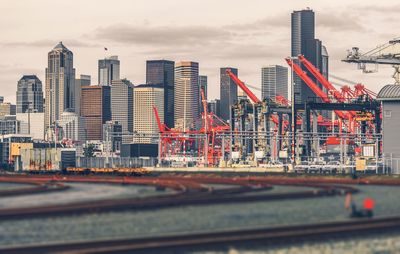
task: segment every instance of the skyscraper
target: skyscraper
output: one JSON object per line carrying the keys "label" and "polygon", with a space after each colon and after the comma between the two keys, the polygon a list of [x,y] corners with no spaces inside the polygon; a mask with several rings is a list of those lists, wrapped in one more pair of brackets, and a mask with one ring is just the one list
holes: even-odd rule
{"label": "skyscraper", "polygon": [[75,98],[76,96],[75,103],[75,112],[80,115],[81,111],[81,96],[82,86],[89,86],[91,83],[91,76],[89,75],[85,75],[81,74],[80,77],[75,79]]}
{"label": "skyscraper", "polygon": [[270,65],[270,66],[262,68],[262,78],[261,82],[262,86],[262,98],[269,98],[274,99],[278,95],[284,96],[288,100],[288,68],[278,65]]}
{"label": "skyscraper", "polygon": [[75,70],[73,67],[73,53],[69,50],[60,42],[48,54],[48,66],[46,69],[46,79],[45,122],[46,129],[56,121],[60,119],[61,114],[67,109],[75,110]]}
{"label": "skyscraper", "polygon": [[[295,11],[291,15],[291,55],[296,58],[299,54],[303,54],[316,68],[321,69],[322,65],[321,49],[322,45],[321,41],[315,38],[315,17],[314,12],[310,9],[305,9],[307,10]],[[296,103],[302,103],[311,98],[316,97],[313,91],[295,74],[294,81],[296,85],[294,90]],[[298,60],[293,61],[298,64]],[[311,78],[315,81],[315,78]]]}
{"label": "skyscraper", "polygon": [[216,116],[220,117],[220,100],[218,99],[214,99],[216,100],[212,100],[208,102],[208,112],[211,112],[215,114]]}
{"label": "skyscraper", "polygon": [[104,59],[100,59],[98,62],[98,79],[99,85],[106,86],[112,85],[111,84],[112,80],[119,80],[120,78],[120,61],[118,60],[118,56],[109,56],[111,57],[107,57]]}
{"label": "skyscraper", "polygon": [[199,75],[199,84],[200,90],[201,88],[204,92],[205,98],[206,101],[208,97],[207,94],[207,90],[208,80],[207,76],[203,75]]}
{"label": "skyscraper", "polygon": [[[199,85],[200,91],[203,90],[205,99],[207,102],[207,76],[203,75],[199,75]],[[199,102],[200,111],[202,114],[203,110],[203,107],[201,94],[200,93]]]}
{"label": "skyscraper", "polygon": [[16,105],[10,103],[6,103],[2,102],[4,103],[0,103],[0,118],[1,116],[12,115],[16,115]]}
{"label": "skyscraper", "polygon": [[[153,109],[153,105],[157,108],[161,122],[164,122],[164,89],[163,85],[155,85],[148,84],[144,85],[135,86],[134,91],[134,128],[135,132],[148,134],[153,135],[159,133],[159,131],[157,123]],[[157,138],[147,137],[134,137],[134,143],[158,143]]]}
{"label": "skyscraper", "polygon": [[124,133],[129,132],[133,132],[133,84],[129,80],[125,79],[119,80],[113,80],[111,87],[111,109],[112,121],[116,121],[120,123],[122,127]]}
{"label": "skyscraper", "polygon": [[174,112],[175,120],[175,127],[183,130],[187,130],[194,126],[194,121],[198,118],[200,114],[199,105],[199,84],[198,79],[199,69],[199,65],[197,62],[185,61],[181,61],[176,64],[175,69],[175,91],[174,95],[175,113]]}
{"label": "skyscraper", "polygon": [[150,60],[146,62],[146,84],[162,85],[165,91],[164,96],[164,109],[165,123],[168,127],[173,128],[174,126],[174,68],[175,64],[173,61],[163,60]]}
{"label": "skyscraper", "polygon": [[18,82],[16,95],[17,103],[17,113],[24,113],[29,110],[32,112],[43,112],[43,98],[42,83],[36,75],[24,75]]}
{"label": "skyscraper", "polygon": [[103,126],[106,122],[111,120],[111,90],[110,86],[91,86],[87,85],[82,87],[81,96],[81,110],[80,115],[85,118],[86,129],[87,135],[87,140],[102,140],[102,134]]}
{"label": "skyscraper", "polygon": [[323,44],[322,46],[322,63],[321,72],[323,76],[327,79],[329,78],[329,57],[328,52],[325,46]]}
{"label": "skyscraper", "polygon": [[237,76],[238,74],[238,69],[229,67],[223,67],[225,68],[220,68],[220,110],[221,118],[226,121],[229,120],[230,116],[230,109],[233,104],[237,101],[238,95],[238,91],[237,86],[231,79],[227,73],[226,75],[226,70],[229,69]]}

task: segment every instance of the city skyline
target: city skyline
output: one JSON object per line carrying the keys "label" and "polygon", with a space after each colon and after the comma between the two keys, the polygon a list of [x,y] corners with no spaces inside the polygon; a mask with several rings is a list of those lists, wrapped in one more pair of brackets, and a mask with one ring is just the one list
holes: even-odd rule
{"label": "city skyline", "polygon": [[[154,4],[150,0],[137,5],[133,3],[121,1],[118,5],[105,8],[96,8],[96,12],[90,11],[93,6],[101,6],[101,1],[87,1],[78,4],[80,11],[74,13],[73,18],[81,25],[73,29],[68,29],[68,23],[59,19],[51,12],[29,20],[21,18],[25,8],[33,12],[53,8],[70,8],[77,4],[77,0],[62,4],[49,1],[32,2],[24,1],[18,2],[8,1],[2,6],[5,14],[0,18],[1,24],[12,24],[14,26],[2,25],[0,49],[4,60],[1,66],[0,82],[4,90],[5,101],[15,102],[15,85],[21,75],[36,74],[40,80],[45,80],[46,52],[61,40],[74,54],[74,66],[77,72],[97,77],[97,61],[109,55],[118,55],[121,61],[121,78],[126,77],[135,84],[145,84],[145,61],[151,59],[168,59],[174,61],[186,60],[199,62],[202,66],[200,72],[209,77],[210,99],[219,98],[219,68],[223,66],[235,66],[241,70],[241,77],[251,85],[260,87],[260,69],[271,64],[277,64],[285,66],[284,57],[290,55],[290,13],[294,10],[300,10],[309,7],[316,13],[316,37],[322,40],[329,50],[331,73],[355,81],[363,82],[371,90],[378,91],[384,84],[393,83],[391,76],[392,67],[381,67],[378,73],[366,75],[357,70],[355,66],[340,62],[350,47],[357,46],[366,51],[395,37],[396,20],[382,13],[392,13],[400,9],[400,5],[393,5],[390,1],[370,2],[371,7],[364,1],[335,1],[334,5],[314,1],[294,3],[287,1],[272,5],[263,1],[257,1],[249,7],[243,2],[230,6],[225,0],[217,3],[209,1],[194,1],[188,6],[180,5],[181,1],[168,2],[170,6],[180,6],[179,10],[185,20],[183,24],[176,20],[177,11],[173,10],[169,13],[163,12],[167,3]],[[199,14],[186,14],[185,10],[194,7],[199,10]],[[221,14],[227,5],[231,8],[229,12]],[[24,29],[25,33],[21,35],[16,28]],[[99,82],[93,79],[93,84]],[[345,32],[347,36],[340,36]],[[362,7],[356,4],[363,3]],[[370,26],[374,21],[374,27]]]}

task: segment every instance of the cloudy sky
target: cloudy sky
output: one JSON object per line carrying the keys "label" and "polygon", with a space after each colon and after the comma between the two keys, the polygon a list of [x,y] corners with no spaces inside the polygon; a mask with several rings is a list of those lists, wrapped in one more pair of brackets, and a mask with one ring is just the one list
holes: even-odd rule
{"label": "cloudy sky", "polygon": [[209,98],[219,97],[219,67],[230,66],[239,68],[239,77],[250,85],[261,87],[261,67],[272,64],[285,65],[284,58],[290,54],[290,13],[294,10],[299,10],[309,7],[316,12],[316,37],[320,39],[327,48],[330,56],[330,73],[354,81],[363,83],[372,90],[377,91],[384,85],[393,82],[391,76],[393,69],[389,66],[381,66],[376,74],[362,74],[355,66],[340,61],[346,54],[346,50],[354,46],[358,46],[365,51],[382,44],[393,38],[400,36],[398,29],[400,6],[396,1],[383,0],[379,1],[366,0],[350,1],[346,0],[326,1],[317,0],[313,1],[219,0],[107,0],[70,0],[66,1],[50,0],[0,0],[0,32],[0,95],[4,95],[7,101],[15,102],[15,93],[17,81],[24,74],[36,74],[45,83],[44,73],[47,62],[47,53],[61,40],[74,54],[74,64],[77,74],[88,74],[92,76],[92,83],[97,85],[97,61],[105,56],[103,47],[109,48],[108,55],[118,55],[121,61],[121,76],[129,79],[135,84],[145,83],[145,61],[149,59],[190,60],[200,62],[200,74],[209,76]]}

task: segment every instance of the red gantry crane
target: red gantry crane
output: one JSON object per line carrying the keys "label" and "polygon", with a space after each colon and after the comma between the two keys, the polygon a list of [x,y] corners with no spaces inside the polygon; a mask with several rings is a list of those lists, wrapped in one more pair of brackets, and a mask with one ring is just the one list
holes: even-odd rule
{"label": "red gantry crane", "polygon": [[[258,104],[262,103],[262,102],[240,79],[229,69],[227,69],[226,72],[229,76],[234,82],[237,85],[242,89],[254,104]],[[271,115],[271,120],[275,123],[276,127],[279,123],[279,121],[278,119],[275,115]]]}
{"label": "red gantry crane", "polygon": [[[293,68],[294,72],[307,84],[312,91],[326,103],[331,103],[331,101],[325,93],[312,81],[310,77],[308,77],[306,73],[296,64],[289,58],[286,58],[286,61],[291,68]],[[343,120],[348,119],[348,117],[341,111],[337,110],[333,111]]]}

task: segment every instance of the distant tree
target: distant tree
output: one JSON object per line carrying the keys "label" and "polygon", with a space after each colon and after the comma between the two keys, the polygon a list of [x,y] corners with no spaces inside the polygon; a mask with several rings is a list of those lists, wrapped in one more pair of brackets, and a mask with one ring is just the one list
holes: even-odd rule
{"label": "distant tree", "polygon": [[83,150],[84,150],[84,157],[90,157],[88,158],[95,157],[94,152],[95,147],[94,144],[89,144],[85,146]]}

